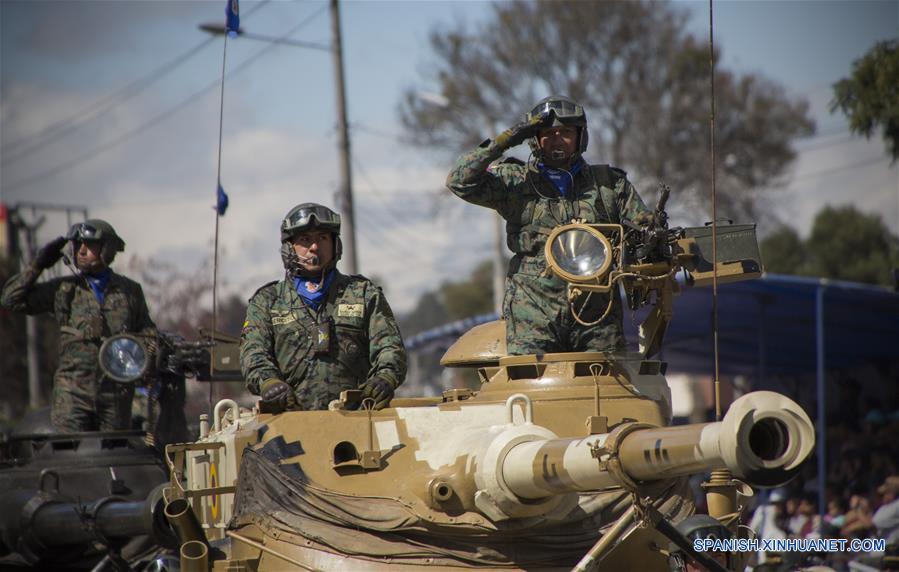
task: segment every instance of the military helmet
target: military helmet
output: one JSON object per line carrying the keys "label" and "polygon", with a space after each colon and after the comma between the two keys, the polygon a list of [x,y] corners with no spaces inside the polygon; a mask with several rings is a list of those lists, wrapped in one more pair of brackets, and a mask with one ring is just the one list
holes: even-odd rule
{"label": "military helmet", "polygon": [[[578,139],[577,144],[578,154],[586,151],[588,140],[588,134],[586,114],[583,107],[571,98],[563,95],[553,95],[540,100],[525,117],[526,122],[551,110],[554,115],[554,121],[550,127],[566,126],[578,128]],[[539,142],[535,136],[528,141],[533,152],[538,155],[540,150]]]}
{"label": "military helmet", "polygon": [[341,219],[339,215],[330,209],[322,205],[314,203],[303,203],[292,208],[285,216],[281,224],[281,242],[289,241],[295,234],[317,228],[331,231],[337,235],[340,233]]}
{"label": "military helmet", "polygon": [[108,222],[100,219],[90,219],[74,224],[70,229],[65,238],[73,243],[73,248],[76,243],[89,242],[101,242],[100,259],[108,266],[112,262],[117,252],[124,251],[125,243]]}
{"label": "military helmet", "polygon": [[342,243],[340,239],[341,216],[325,206],[315,203],[303,203],[292,208],[283,219],[280,227],[281,253],[282,261],[286,270],[293,276],[299,276],[303,269],[291,243],[291,239],[297,234],[310,230],[319,229],[332,232],[335,245],[334,258],[331,267],[342,257]]}
{"label": "military helmet", "polygon": [[[732,532],[718,520],[706,514],[694,514],[678,523],[675,527],[687,540],[692,545],[696,539],[703,539],[720,540],[732,538]],[[686,570],[686,566],[682,549],[676,544],[672,542],[669,546],[669,567],[672,572],[679,572]]]}

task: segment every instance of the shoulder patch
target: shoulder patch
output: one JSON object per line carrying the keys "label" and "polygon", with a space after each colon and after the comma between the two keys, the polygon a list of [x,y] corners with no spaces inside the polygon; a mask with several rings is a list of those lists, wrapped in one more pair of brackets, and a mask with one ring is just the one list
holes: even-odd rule
{"label": "shoulder patch", "polygon": [[526,163],[519,158],[512,156],[506,158],[499,162],[499,164],[504,165],[509,164],[522,166]]}

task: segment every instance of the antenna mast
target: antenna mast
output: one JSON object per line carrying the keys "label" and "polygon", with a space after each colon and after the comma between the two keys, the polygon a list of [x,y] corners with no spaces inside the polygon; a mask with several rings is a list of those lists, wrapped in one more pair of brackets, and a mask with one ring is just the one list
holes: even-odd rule
{"label": "antenna mast", "polygon": [[713,11],[712,0],[709,0],[709,52],[710,74],[710,158],[712,213],[712,314],[714,370],[715,421],[721,421],[722,417],[720,398],[718,324],[717,265],[717,212],[716,189],[716,160],[715,137],[715,117],[716,113],[715,98],[715,63],[713,29]]}

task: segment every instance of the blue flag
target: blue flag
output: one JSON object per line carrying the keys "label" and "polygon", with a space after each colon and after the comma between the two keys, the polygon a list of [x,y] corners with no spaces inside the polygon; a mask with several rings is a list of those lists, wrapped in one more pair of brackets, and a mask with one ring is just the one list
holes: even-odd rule
{"label": "blue flag", "polygon": [[226,30],[230,37],[236,37],[239,32],[240,21],[239,20],[239,9],[238,0],[227,0],[226,11]]}
{"label": "blue flag", "polygon": [[228,196],[223,189],[220,184],[217,189],[217,200],[216,209],[219,216],[223,216],[225,213],[229,205],[229,200]]}

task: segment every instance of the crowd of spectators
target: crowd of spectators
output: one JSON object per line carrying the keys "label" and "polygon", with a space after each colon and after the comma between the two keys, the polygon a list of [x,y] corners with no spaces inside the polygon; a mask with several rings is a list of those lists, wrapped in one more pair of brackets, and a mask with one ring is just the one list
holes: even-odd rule
{"label": "crowd of spectators", "polygon": [[[818,505],[817,459],[813,457],[806,462],[804,472],[785,487],[760,493],[749,524],[761,538],[833,539],[882,539],[899,550],[899,410],[894,398],[885,402],[867,399],[860,407],[858,401],[842,401],[839,410],[827,416],[826,453],[825,511],[820,511]],[[838,571],[854,569],[850,562],[874,556],[841,552],[829,552],[824,554],[804,555],[807,561],[826,565]],[[761,554],[758,560],[765,561],[767,555]]]}

